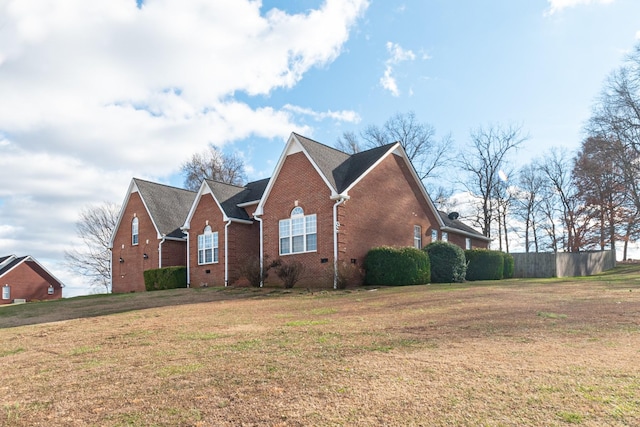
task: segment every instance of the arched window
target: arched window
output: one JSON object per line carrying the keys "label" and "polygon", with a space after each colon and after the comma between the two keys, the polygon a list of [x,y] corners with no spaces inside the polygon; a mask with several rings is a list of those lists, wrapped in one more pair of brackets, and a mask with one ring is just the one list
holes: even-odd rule
{"label": "arched window", "polygon": [[312,252],[317,250],[317,219],[315,214],[309,215],[304,215],[304,211],[301,207],[297,206],[290,212],[290,218],[286,219],[280,220],[279,225],[280,249],[280,255],[308,252]]}
{"label": "arched window", "polygon": [[137,217],[134,217],[132,221],[131,227],[132,233],[132,245],[138,245],[139,237],[139,222]]}
{"label": "arched window", "polygon": [[211,226],[207,225],[204,229],[203,234],[198,236],[198,264],[204,264],[217,263],[219,258],[218,239],[218,232],[212,232]]}

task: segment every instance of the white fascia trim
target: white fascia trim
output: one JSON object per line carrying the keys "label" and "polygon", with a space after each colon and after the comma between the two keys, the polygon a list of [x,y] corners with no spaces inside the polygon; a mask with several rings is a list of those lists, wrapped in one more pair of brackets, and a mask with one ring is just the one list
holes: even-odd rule
{"label": "white fascia trim", "polygon": [[17,258],[17,256],[13,254],[6,257],[8,258],[4,261],[0,263],[0,269],[5,265],[10,263],[12,261]]}
{"label": "white fascia trim", "polygon": [[[4,273],[3,276],[8,273],[12,271],[19,266],[27,261],[31,261],[38,265],[41,268],[57,282],[61,287],[61,288],[66,286],[54,275],[45,267],[35,259],[31,256],[26,256],[26,257]],[[18,257],[13,256],[15,257],[14,259]]]}
{"label": "white fascia trim", "polygon": [[443,231],[450,232],[456,234],[463,235],[470,238],[481,240],[485,241],[490,242],[492,239],[482,235],[473,234],[457,228],[445,226],[440,228]]}
{"label": "white fascia trim", "polygon": [[[163,236],[163,240],[179,241],[183,242],[186,241],[186,237],[182,238],[176,237]],[[182,228],[181,229],[182,231]]]}
{"label": "white fascia trim", "polygon": [[252,220],[247,220],[235,218],[229,218],[226,220],[235,223],[245,224],[250,225],[254,223]]}
{"label": "white fascia trim", "polygon": [[358,183],[392,153],[400,147],[401,148],[400,143],[396,143],[382,156],[353,182],[349,186],[345,191],[345,194]]}
{"label": "white fascia trim", "polygon": [[275,183],[288,154],[293,144],[297,144],[301,152],[303,152],[314,168],[321,177],[327,186],[331,191],[332,196],[337,194],[337,192],[329,182],[324,174],[320,170],[316,163],[312,159],[308,152],[304,148],[303,146],[292,132],[282,152],[277,164],[257,207],[254,216],[258,215],[259,216],[264,214],[263,210],[264,206]]}
{"label": "white fascia trim", "polygon": [[446,228],[446,226],[434,204],[426,190],[422,182],[417,174],[413,165],[409,159],[403,147],[399,143],[394,153],[400,155],[404,160],[410,172],[419,188],[438,223],[440,229]]}
{"label": "white fascia trim", "polygon": [[210,189],[204,180],[203,180],[190,209],[188,214],[182,227],[179,227],[183,230],[190,230],[190,222],[194,214],[196,209],[200,202],[201,198],[204,194],[211,193]]}
{"label": "white fascia trim", "polygon": [[115,241],[115,236],[121,224],[124,214],[124,212],[129,201],[130,197],[133,192],[138,191],[137,187],[135,184],[135,180],[136,179],[132,178],[120,210],[109,244],[108,249],[113,249],[114,239]]}

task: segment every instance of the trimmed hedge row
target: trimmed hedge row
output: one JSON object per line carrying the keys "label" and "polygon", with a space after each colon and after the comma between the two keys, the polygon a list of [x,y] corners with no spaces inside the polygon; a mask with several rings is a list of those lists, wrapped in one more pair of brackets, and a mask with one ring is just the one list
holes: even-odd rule
{"label": "trimmed hedge row", "polygon": [[515,265],[513,256],[507,253],[502,252],[503,257],[504,259],[504,263],[503,278],[507,279],[509,278],[513,278],[514,270],[514,265]]}
{"label": "trimmed hedge row", "polygon": [[377,286],[386,285],[412,285],[430,283],[450,283],[467,281],[492,280],[499,280],[513,277],[514,267],[514,260],[511,255],[500,251],[484,249],[473,249],[464,251],[456,245],[446,242],[438,241],[430,243],[422,251],[412,247],[404,247],[400,248],[384,246],[371,249],[366,256],[364,264],[365,272],[364,284]]}
{"label": "trimmed hedge row", "polygon": [[145,287],[147,291],[180,288],[187,288],[187,269],[183,266],[176,266],[174,267],[167,267],[163,268],[146,270],[143,274],[144,275]]}
{"label": "trimmed hedge row", "polygon": [[408,285],[425,284],[430,282],[430,265],[427,253],[418,249],[411,247],[394,248],[396,247],[381,246],[371,249],[367,254],[364,264],[365,272],[364,284],[377,286],[384,285]]}
{"label": "trimmed hedge row", "polygon": [[465,251],[465,255],[467,263],[467,272],[466,279],[470,281],[483,280],[500,280],[504,278],[512,278],[514,271],[514,258],[510,254],[499,251],[484,249],[473,249]]}
{"label": "trimmed hedge row", "polygon": [[430,263],[431,275],[431,281],[434,283],[446,283],[463,282],[466,276],[467,266],[465,257],[465,253],[461,247],[448,242],[440,241],[436,241],[429,244],[423,249],[428,255]]}

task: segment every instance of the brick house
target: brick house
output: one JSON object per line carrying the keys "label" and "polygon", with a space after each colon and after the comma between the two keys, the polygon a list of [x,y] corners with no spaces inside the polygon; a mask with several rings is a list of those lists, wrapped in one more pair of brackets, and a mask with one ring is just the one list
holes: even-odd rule
{"label": "brick house", "polygon": [[143,271],[150,269],[172,266],[183,266],[187,264],[187,237],[180,228],[183,224],[195,197],[195,192],[139,179],[133,178],[126,194],[110,244],[111,254],[112,293],[145,291]]}
{"label": "brick house", "polygon": [[447,240],[464,248],[487,248],[489,239],[459,221],[456,215],[449,216],[437,211],[401,145],[394,143],[350,155],[294,133],[290,137],[254,214],[262,223],[262,256],[270,259],[297,260],[305,264],[306,276],[316,282],[320,278],[330,278],[338,263],[361,265],[369,249],[381,245],[422,247],[434,240]]}
{"label": "brick house", "polygon": [[18,257],[14,255],[0,257],[0,287],[2,291],[0,298],[0,304],[9,304],[13,302],[21,301],[50,300],[62,298],[62,288],[65,286],[56,278],[43,266],[31,256]]}
{"label": "brick house", "polygon": [[[451,215],[437,211],[401,145],[394,143],[350,155],[292,132],[271,177],[239,187],[205,179],[197,193],[135,179],[131,183],[112,241],[113,293],[144,290],[142,273],[145,269],[173,265],[187,265],[188,284],[193,287],[232,285],[241,277],[240,268],[249,260],[259,261],[262,266],[266,260],[299,261],[305,265],[307,283],[328,285],[335,280],[334,273],[341,264],[361,266],[369,249],[381,245],[422,247],[434,240],[447,240],[463,248],[486,248],[490,240]],[[169,245],[173,245],[170,258],[165,256]]]}

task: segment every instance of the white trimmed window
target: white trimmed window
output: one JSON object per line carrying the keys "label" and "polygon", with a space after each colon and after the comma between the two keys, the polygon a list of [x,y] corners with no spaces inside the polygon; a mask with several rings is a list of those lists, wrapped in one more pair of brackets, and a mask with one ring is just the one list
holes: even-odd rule
{"label": "white trimmed window", "polygon": [[137,217],[134,217],[132,221],[131,227],[132,239],[132,245],[138,245],[139,235],[139,221]]}
{"label": "white trimmed window", "polygon": [[438,230],[434,229],[432,229],[431,232],[431,241],[434,242],[438,240]]}
{"label": "white trimmed window", "polygon": [[448,242],[448,233],[443,231],[441,235],[442,241],[447,242]]}
{"label": "white trimmed window", "polygon": [[307,252],[313,252],[317,250],[317,218],[315,214],[305,216],[302,207],[295,207],[291,212],[291,218],[279,221],[279,231],[280,255],[284,255]]}
{"label": "white trimmed window", "polygon": [[422,249],[422,241],[421,234],[422,236],[421,226],[417,225],[414,225],[414,247],[418,249]]}
{"label": "white trimmed window", "polygon": [[465,241],[465,248],[468,250],[472,249],[471,238],[466,238]]}
{"label": "white trimmed window", "polygon": [[2,299],[5,300],[9,300],[11,292],[9,291],[11,290],[9,285],[7,284],[2,287]]}
{"label": "white trimmed window", "polygon": [[204,230],[204,234],[198,235],[198,264],[202,265],[203,264],[218,263],[218,257],[219,253],[218,244],[218,232],[212,232],[211,227],[207,225]]}

